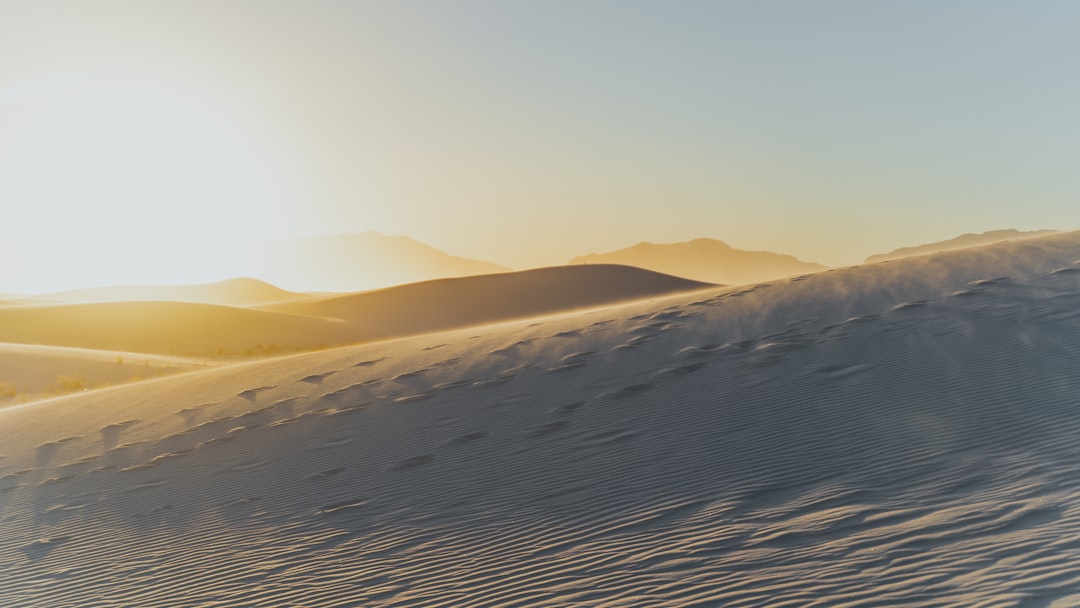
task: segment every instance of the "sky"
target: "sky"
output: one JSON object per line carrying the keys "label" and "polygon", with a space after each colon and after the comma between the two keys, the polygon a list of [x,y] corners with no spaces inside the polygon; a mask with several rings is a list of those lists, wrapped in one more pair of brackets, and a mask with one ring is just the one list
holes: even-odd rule
{"label": "sky", "polygon": [[266,239],[372,230],[407,235],[452,253],[521,268],[562,263],[579,254],[615,250],[641,241],[668,242],[712,236],[739,248],[776,251],[829,265],[855,264],[872,253],[994,229],[1080,228],[1080,171],[1076,171],[1080,98],[1080,5],[1074,2],[750,0],[746,1],[520,0],[251,1],[78,1],[0,0],[0,292],[33,292],[98,284],[194,282],[226,278],[241,270],[233,261],[261,247]]}

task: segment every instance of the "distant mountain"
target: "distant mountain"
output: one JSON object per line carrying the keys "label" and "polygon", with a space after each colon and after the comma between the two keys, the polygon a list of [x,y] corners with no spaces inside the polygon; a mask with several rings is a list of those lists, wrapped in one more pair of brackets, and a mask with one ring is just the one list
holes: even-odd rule
{"label": "distant mountain", "polygon": [[700,238],[687,242],[666,244],[640,243],[631,247],[603,254],[590,254],[573,258],[568,264],[591,264],[604,263],[629,265],[690,279],[720,284],[744,284],[764,281],[792,275],[816,272],[828,268],[820,264],[800,261],[792,256],[764,251],[749,251],[733,248],[722,241],[706,238]]}
{"label": "distant mountain", "polygon": [[213,283],[188,285],[157,285],[111,286],[80,289],[52,293],[41,297],[51,300],[78,303],[131,301],[161,301],[190,302],[234,306],[247,306],[289,300],[307,295],[284,290],[260,280],[248,278],[236,278]]}
{"label": "distant mountain", "polygon": [[279,240],[269,250],[259,251],[253,273],[279,284],[309,291],[353,292],[433,279],[508,272],[509,268],[488,262],[455,256],[405,236],[389,236],[370,231],[366,232]]}
{"label": "distant mountain", "polygon": [[994,243],[1002,241],[1048,235],[1059,231],[1051,230],[1021,231],[1014,229],[1003,229],[976,234],[974,233],[966,233],[952,239],[916,246],[899,248],[888,253],[872,255],[866,258],[865,263],[875,263],[907,257]]}

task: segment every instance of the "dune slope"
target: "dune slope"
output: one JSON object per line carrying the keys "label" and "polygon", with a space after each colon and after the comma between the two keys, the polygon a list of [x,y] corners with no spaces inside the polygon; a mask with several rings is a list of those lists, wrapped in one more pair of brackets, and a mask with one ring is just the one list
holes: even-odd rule
{"label": "dune slope", "polygon": [[545,314],[710,287],[707,283],[691,281],[634,267],[602,264],[589,266],[544,268],[517,272],[428,281],[367,292],[269,305],[263,309],[284,313],[333,318],[349,322],[366,336],[380,337],[395,336]]}
{"label": "dune slope", "polygon": [[326,606],[1072,606],[1080,602],[1077,409],[1080,324],[1080,235],[1072,233],[807,276],[740,289],[722,289],[477,330],[456,331],[233,366],[0,410],[0,604],[7,606]]}
{"label": "dune slope", "polygon": [[587,267],[563,267],[431,281],[344,296],[314,297],[261,307],[243,308],[187,302],[104,302],[81,304],[0,307],[0,342],[4,342],[157,353],[207,355],[219,352],[242,353],[254,348],[261,353],[271,346],[278,350],[304,349],[346,344],[525,317],[704,288],[709,285],[629,267],[598,265]]}
{"label": "dune slope", "polygon": [[[209,366],[207,361],[178,357],[117,351],[108,351],[63,347],[0,343],[0,385],[6,385],[18,390],[18,398],[35,397],[50,390],[62,390],[104,384],[112,384],[177,372],[201,369]],[[0,404],[4,403],[4,396],[0,394]],[[62,386],[67,379],[69,386]]]}

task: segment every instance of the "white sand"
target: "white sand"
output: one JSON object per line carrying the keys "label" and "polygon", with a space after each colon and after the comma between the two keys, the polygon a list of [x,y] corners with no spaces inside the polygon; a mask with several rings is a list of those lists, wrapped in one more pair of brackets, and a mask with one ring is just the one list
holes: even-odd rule
{"label": "white sand", "polygon": [[1071,233],[811,275],[772,284],[675,296],[600,310],[243,364],[0,410],[0,606],[25,606],[1074,606],[1080,604],[1080,507],[1077,503],[1080,281],[1080,234]]}

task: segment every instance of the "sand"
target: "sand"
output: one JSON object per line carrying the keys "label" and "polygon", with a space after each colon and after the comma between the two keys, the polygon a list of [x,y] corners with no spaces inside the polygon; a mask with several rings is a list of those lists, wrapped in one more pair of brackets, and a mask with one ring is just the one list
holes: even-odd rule
{"label": "sand", "polygon": [[0,394],[0,405],[51,396],[57,393],[80,391],[84,389],[145,379],[167,374],[196,370],[218,365],[218,361],[127,352],[20,344],[0,343],[0,386],[16,394]]}
{"label": "sand", "polygon": [[[511,319],[585,308],[646,297],[701,289],[707,285],[626,266],[596,265],[546,268],[519,272],[429,281],[355,294],[307,297],[266,306],[232,306],[190,301],[132,301],[0,306],[0,342],[31,344],[189,356],[258,355],[324,348]],[[221,298],[228,292],[239,298],[237,290],[222,290],[227,283],[208,289],[181,288],[167,293],[199,294]],[[249,300],[269,290],[242,291]]]}
{"label": "sand", "polygon": [[1072,606],[1080,604],[1077,409],[1080,324],[1080,234],[1072,233],[812,274],[770,283],[665,296],[597,309],[248,363],[0,409],[0,606]]}

